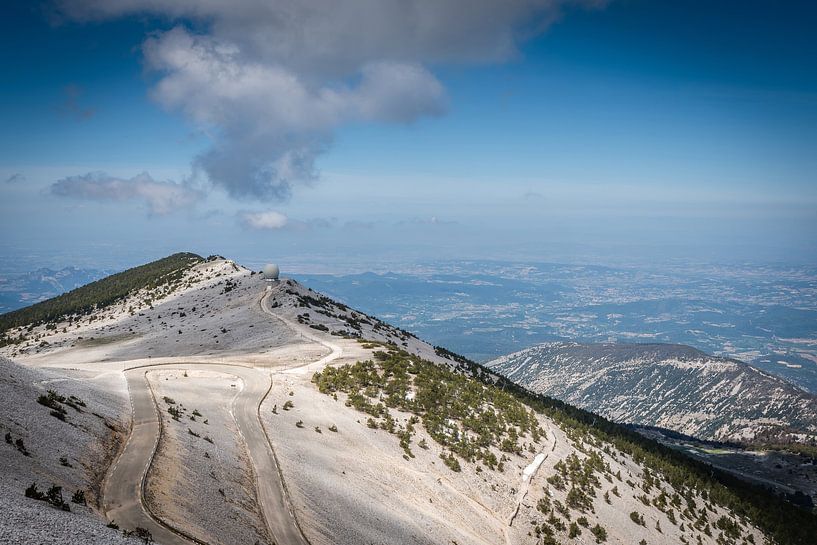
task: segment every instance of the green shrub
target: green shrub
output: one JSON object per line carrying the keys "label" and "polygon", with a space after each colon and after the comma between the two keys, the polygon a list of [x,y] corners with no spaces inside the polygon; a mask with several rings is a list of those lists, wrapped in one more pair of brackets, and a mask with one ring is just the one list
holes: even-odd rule
{"label": "green shrub", "polygon": [[25,491],[25,496],[37,500],[45,500],[45,494],[38,490],[36,483],[32,483]]}
{"label": "green shrub", "polygon": [[[461,357],[450,359],[456,364],[453,369],[424,361],[395,347],[388,347],[386,351],[376,351],[372,360],[339,367],[328,367],[313,376],[313,381],[321,392],[331,396],[340,392],[347,393],[346,404],[375,418],[383,418],[390,407],[418,415],[430,437],[445,448],[469,462],[482,460],[487,468],[492,466],[487,460],[492,448],[496,449],[515,432],[519,441],[545,433],[537,430],[536,413],[550,417],[585,454],[589,446],[605,444],[609,450],[625,456],[650,472],[649,487],[657,486],[652,476],[657,476],[678,493],[678,510],[683,513],[680,502],[694,492],[711,505],[717,505],[741,515],[768,534],[778,545],[811,545],[817,532],[817,517],[760,488],[694,459],[600,416],[528,390],[478,364]],[[598,473],[623,482],[621,472],[597,467],[594,462],[553,478],[552,486],[574,486],[593,498]],[[711,536],[711,529],[704,519],[699,530]],[[686,508],[700,521],[700,516],[693,505]],[[609,491],[617,497],[622,496],[616,486]],[[674,510],[667,510],[670,521],[675,520]],[[494,466],[500,471],[503,466],[501,461]],[[364,395],[375,391],[375,398]],[[406,395],[411,389],[413,396]]]}
{"label": "green shrub", "polygon": [[[408,447],[414,432],[413,425],[421,421],[430,437],[457,456],[469,462],[481,461],[490,469],[500,469],[492,448],[515,454],[522,453],[521,444],[528,435],[541,434],[538,422],[532,411],[500,390],[480,384],[472,379],[418,358],[395,348],[374,352],[374,359],[340,367],[328,367],[313,376],[312,380],[322,393],[335,396],[339,391],[347,394],[346,404],[370,415],[367,425],[383,429],[398,436],[401,446],[409,457],[414,456]],[[410,429],[399,430],[389,412],[390,407],[413,414]],[[418,446],[425,449],[428,442],[422,439]]]}
{"label": "green shrub", "polygon": [[85,494],[83,490],[76,490],[72,496],[71,501],[73,503],[81,505],[86,505],[86,501]]}
{"label": "green shrub", "polygon": [[44,492],[40,491],[35,483],[32,483],[25,491],[25,496],[29,498],[41,501],[44,501],[55,507],[65,511],[70,511],[70,507],[64,500],[62,494],[62,487],[55,485],[51,486],[48,491]]}
{"label": "green shrub", "polygon": [[26,456],[30,456],[30,454],[27,450],[25,446],[24,442],[22,438],[17,438],[15,442],[14,441],[15,447],[20,453],[21,453]]}
{"label": "green shrub", "polygon": [[601,543],[607,541],[607,533],[606,529],[598,524],[596,524],[593,528],[589,529],[596,539],[596,543]]}
{"label": "green shrub", "polygon": [[457,472],[461,472],[461,467],[459,462],[457,458],[451,453],[447,454],[441,452],[440,457],[444,462],[446,466],[453,471]]}

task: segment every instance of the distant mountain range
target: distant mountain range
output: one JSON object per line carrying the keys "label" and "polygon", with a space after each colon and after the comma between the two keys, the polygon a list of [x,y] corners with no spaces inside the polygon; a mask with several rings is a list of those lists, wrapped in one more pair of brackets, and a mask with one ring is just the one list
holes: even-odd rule
{"label": "distant mountain range", "polygon": [[692,346],[710,354],[741,360],[817,395],[817,306],[812,291],[817,282],[817,269],[755,266],[736,267],[694,266],[678,269],[669,266],[616,268],[552,263],[442,261],[419,264],[404,272],[349,274],[339,276],[323,274],[298,275],[298,280],[340,301],[413,332],[419,336],[481,363],[545,342],[570,341],[586,343],[668,343]]}
{"label": "distant mountain range", "polygon": [[489,362],[488,367],[533,390],[565,401],[618,422],[661,427],[707,440],[750,442],[812,441],[817,439],[817,397],[801,390],[787,382],[737,360],[711,356],[689,346],[664,344],[584,344],[559,342],[539,345]]}
{"label": "distant mountain range", "polygon": [[41,268],[28,272],[16,274],[8,274],[0,276],[0,313],[12,311],[56,296],[109,275],[113,271],[70,267],[66,267],[58,270],[47,268]]}

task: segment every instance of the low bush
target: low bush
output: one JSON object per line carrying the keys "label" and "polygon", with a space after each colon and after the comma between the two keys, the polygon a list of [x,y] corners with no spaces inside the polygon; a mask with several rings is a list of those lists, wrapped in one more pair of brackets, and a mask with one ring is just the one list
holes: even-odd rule
{"label": "low bush", "polygon": [[40,491],[35,483],[32,483],[25,491],[25,495],[26,497],[40,501],[44,501],[57,508],[66,511],[70,511],[70,507],[64,500],[62,494],[62,487],[55,485],[51,486],[48,491],[44,492]]}
{"label": "low bush", "polygon": [[87,505],[84,490],[76,490],[72,496],[71,501],[73,503],[81,505]]}

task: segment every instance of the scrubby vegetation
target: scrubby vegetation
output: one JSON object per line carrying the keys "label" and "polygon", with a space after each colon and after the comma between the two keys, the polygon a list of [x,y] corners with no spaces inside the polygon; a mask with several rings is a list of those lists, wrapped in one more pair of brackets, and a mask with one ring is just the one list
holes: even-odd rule
{"label": "scrubby vegetation", "polygon": [[[413,457],[410,447],[415,430],[413,426],[421,420],[430,437],[451,452],[442,458],[450,468],[458,470],[459,464],[454,455],[470,462],[480,461],[488,468],[502,470],[501,453],[521,453],[526,443],[538,443],[543,433],[533,412],[511,395],[396,349],[374,352],[375,359],[335,368],[330,366],[312,376],[321,393],[332,394],[342,392],[347,394],[346,404],[370,415],[371,425],[397,435],[407,457]],[[389,409],[396,409],[416,415],[403,426],[396,423]]]}
{"label": "scrubby vegetation", "polygon": [[[606,451],[615,450],[628,456],[636,463],[647,469],[644,477],[646,492],[655,494],[649,501],[658,506],[662,505],[662,500],[670,502],[664,511],[671,523],[677,523],[676,512],[697,530],[709,535],[713,533],[707,518],[707,512],[712,513],[711,506],[718,505],[732,512],[738,520],[753,524],[769,535],[777,544],[810,545],[817,534],[817,516],[786,501],[770,490],[741,480],[723,471],[701,462],[597,415],[546,396],[534,393],[477,364],[459,356],[458,371],[505,390],[531,408],[550,417],[575,440],[586,445],[594,445]],[[675,490],[668,498],[663,498],[656,475]],[[737,542],[722,530],[718,536],[721,543]],[[703,498],[705,505],[697,505],[694,498],[696,494]],[[615,486],[611,490],[618,497],[618,490]],[[744,533],[747,542],[751,536]],[[601,537],[594,532],[598,541]]]}
{"label": "scrubby vegetation", "polygon": [[133,530],[123,530],[123,535],[126,537],[131,537],[135,538],[140,539],[143,543],[148,544],[154,543],[154,540],[150,531],[142,527],[138,527]]}
{"label": "scrubby vegetation", "polygon": [[22,438],[18,438],[15,440],[9,431],[5,435],[5,442],[10,445],[14,445],[19,452],[25,456],[30,456],[30,453],[27,449]]}
{"label": "scrubby vegetation", "polygon": [[[66,511],[70,511],[70,506],[64,500],[62,494],[62,487],[55,485],[51,486],[48,491],[44,492],[39,490],[36,483],[32,483],[25,491],[25,496],[32,499],[46,502],[59,509]],[[84,492],[82,498],[84,502]]]}
{"label": "scrubby vegetation", "polygon": [[600,543],[605,542],[607,538],[607,534],[606,529],[601,526],[597,524],[593,528],[589,529],[596,539],[596,543]]}
{"label": "scrubby vegetation", "polygon": [[[92,313],[95,309],[109,305],[140,289],[172,289],[179,284],[185,271],[203,260],[200,256],[190,253],[177,253],[162,259],[115,274],[91,283],[56,297],[0,316],[0,334],[11,328],[32,324],[37,325],[60,320],[73,316],[80,316]],[[4,337],[0,341],[0,345],[17,341]]]}
{"label": "scrubby vegetation", "polygon": [[39,404],[51,409],[50,415],[55,417],[63,421],[67,421],[67,411],[63,405],[66,405],[78,412],[82,412],[82,407],[86,406],[84,401],[72,395],[66,398],[53,390],[48,390],[46,394],[40,395],[37,400]]}
{"label": "scrubby vegetation", "polygon": [[[286,287],[283,293],[296,297],[297,307],[308,308],[318,314],[344,322],[347,329],[338,331],[329,331],[328,327],[322,324],[312,324],[308,311],[297,316],[298,322],[339,337],[360,339],[363,334],[363,324],[371,326],[372,330],[390,338],[400,340],[405,346],[410,338],[417,338],[413,334],[403,329],[391,325],[375,317],[358,312],[341,303],[308,289],[308,293],[302,294],[294,290],[292,281],[288,280],[284,282]],[[274,308],[280,304],[274,300],[269,303]]]}
{"label": "scrubby vegetation", "polygon": [[[564,430],[583,455],[573,455],[557,463],[549,484],[558,490],[567,491],[564,504],[558,500],[540,502],[538,506],[546,521],[534,528],[543,543],[557,543],[554,533],[582,531],[568,526],[571,512],[594,512],[594,502],[604,487],[601,480],[623,482],[620,473],[613,474],[601,453],[617,456],[623,454],[645,469],[642,480],[643,493],[638,498],[643,504],[658,507],[672,524],[710,536],[716,534],[720,543],[728,544],[751,540],[744,526],[749,523],[757,526],[779,544],[810,545],[817,534],[817,517],[784,501],[766,489],[751,485],[594,414],[529,391],[464,358],[441,349],[436,351],[455,363],[455,371],[422,360],[394,347],[375,353],[375,360],[337,367],[328,367],[312,377],[321,392],[331,395],[346,393],[346,404],[368,414],[367,426],[396,434],[410,460],[414,423],[421,422],[430,436],[443,447],[440,457],[454,472],[461,469],[460,461],[481,462],[484,466],[501,471],[503,458],[538,442],[542,433],[534,413],[548,415]],[[404,427],[396,422],[390,408],[416,415]],[[600,525],[588,529],[598,544],[607,540],[607,531]],[[615,485],[603,491],[603,501],[612,504],[621,493]],[[712,520],[715,505],[729,510],[734,516]],[[647,524],[638,513],[637,524]]]}
{"label": "scrubby vegetation", "polygon": [[74,492],[71,498],[71,502],[80,505],[87,505],[87,503],[84,490],[78,490]]}

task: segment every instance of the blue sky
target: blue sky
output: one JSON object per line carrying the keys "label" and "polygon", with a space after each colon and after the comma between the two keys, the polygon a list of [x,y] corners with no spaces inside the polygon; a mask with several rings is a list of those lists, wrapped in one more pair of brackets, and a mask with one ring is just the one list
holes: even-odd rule
{"label": "blue sky", "polygon": [[[135,2],[119,11],[94,0],[17,4],[3,20],[1,58],[0,209],[4,260],[55,265],[80,263],[119,268],[178,250],[225,254],[245,261],[357,263],[358,268],[393,260],[418,260],[456,257],[548,261],[649,262],[674,259],[817,262],[817,84],[817,8],[812,2],[607,2],[559,2],[558,13],[526,0],[511,10],[500,2],[483,1],[469,18],[452,2],[409,2],[422,25],[385,9],[360,26],[357,2],[332,2],[323,10],[334,26],[326,33],[326,20],[301,14],[290,2],[239,2],[232,12],[216,8],[203,16],[185,3]],[[293,14],[286,28],[276,28],[282,11]]]}

